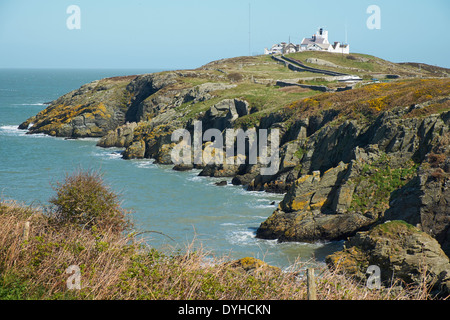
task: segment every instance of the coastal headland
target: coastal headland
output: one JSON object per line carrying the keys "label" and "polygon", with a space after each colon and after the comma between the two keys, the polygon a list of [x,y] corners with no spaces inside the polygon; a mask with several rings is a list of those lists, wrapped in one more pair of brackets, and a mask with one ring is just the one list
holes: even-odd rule
{"label": "coastal headland", "polygon": [[[450,119],[450,69],[410,63],[393,63],[373,56],[362,54],[337,55],[324,52],[301,52],[287,55],[285,61],[297,61],[306,68],[299,70],[269,56],[240,57],[215,61],[193,70],[181,70],[103,79],[89,83],[51,102],[47,108],[22,123],[19,128],[27,129],[29,134],[39,133],[68,138],[96,137],[100,147],[122,147],[124,159],[150,158],[161,164],[174,164],[174,170],[201,169],[200,176],[220,177],[249,190],[280,193],[285,195],[278,207],[257,230],[256,237],[284,242],[346,241],[344,250],[327,257],[328,268],[365,280],[367,267],[374,265],[380,267],[383,286],[392,283],[392,275],[406,285],[429,283],[432,292],[450,293]],[[274,174],[263,174],[261,163],[248,161],[249,149],[243,156],[243,161],[216,163],[173,163],[172,151],[178,144],[171,138],[174,131],[182,129],[192,133],[197,122],[202,122],[203,134],[210,128],[224,133],[227,129],[279,131],[279,160]],[[202,149],[210,148],[214,141],[202,141]],[[226,150],[215,146],[213,152],[226,154]]]}

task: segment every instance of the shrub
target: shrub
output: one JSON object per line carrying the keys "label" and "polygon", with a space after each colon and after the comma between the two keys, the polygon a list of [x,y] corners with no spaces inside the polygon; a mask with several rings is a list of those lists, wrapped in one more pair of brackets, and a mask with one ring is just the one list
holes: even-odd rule
{"label": "shrub", "polygon": [[243,80],[243,75],[239,73],[238,73],[234,72],[236,73],[231,73],[227,75],[228,79],[232,82],[238,82]]}
{"label": "shrub", "polygon": [[66,175],[64,182],[59,182],[53,187],[57,194],[49,200],[55,206],[51,213],[54,221],[65,224],[74,224],[85,228],[90,229],[94,226],[101,229],[110,229],[114,232],[122,232],[130,227],[127,217],[127,212],[122,208],[117,194],[112,191],[104,184],[102,175],[97,172],[80,170],[71,175]]}
{"label": "shrub", "polygon": [[435,179],[433,180],[440,181],[444,181],[446,179],[446,175],[445,172],[441,168],[437,168],[436,170],[431,173],[431,176]]}
{"label": "shrub", "polygon": [[431,152],[428,156],[428,160],[432,168],[437,168],[444,163],[446,159],[446,155],[444,154],[438,154]]}

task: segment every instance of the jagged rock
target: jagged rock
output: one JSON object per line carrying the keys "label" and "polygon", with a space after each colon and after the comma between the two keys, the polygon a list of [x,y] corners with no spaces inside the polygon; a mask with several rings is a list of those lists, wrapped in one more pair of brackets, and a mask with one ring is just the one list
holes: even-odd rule
{"label": "jagged rock", "polygon": [[227,128],[231,128],[235,120],[242,116],[249,114],[249,105],[246,101],[238,99],[225,99],[211,107],[206,113],[202,119],[203,123],[203,130],[206,130],[212,128],[222,131]]}
{"label": "jagged rock", "polygon": [[173,164],[172,158],[172,154],[171,153],[176,144],[174,143],[168,143],[166,144],[162,144],[159,148],[158,153],[155,159],[156,163],[169,165]]}
{"label": "jagged rock", "polygon": [[241,185],[246,186],[250,185],[255,178],[256,177],[260,174],[261,165],[259,164],[255,164],[257,165],[246,165],[244,170],[241,170],[232,180],[232,184],[235,185]]}
{"label": "jagged rock", "polygon": [[234,177],[240,173],[241,171],[245,166],[246,165],[228,164],[224,163],[226,164],[216,164],[206,165],[203,169],[199,174],[199,176],[218,177]]}
{"label": "jagged rock", "polygon": [[177,83],[177,76],[175,72],[167,72],[161,73],[145,74],[137,77],[127,85],[127,91],[130,92],[130,98],[127,107],[128,107],[126,117],[128,121],[138,122],[147,120],[155,114],[154,108],[158,109],[158,108],[158,104],[162,105],[159,108],[161,109],[165,106],[164,102],[169,103],[171,100],[169,94],[157,95],[158,92],[163,89]]}
{"label": "jagged rock", "polygon": [[125,119],[126,107],[124,109],[123,98],[128,94],[124,86],[137,76],[131,76],[129,77],[122,77],[110,78],[94,81],[62,96],[54,101],[46,108],[20,125],[20,127],[29,129],[29,133],[45,133],[53,136],[74,138],[79,137],[101,137],[110,131],[125,123]]}
{"label": "jagged rock", "polygon": [[[415,168],[410,159],[421,160],[449,129],[445,124],[448,119],[447,113],[432,115],[426,118],[401,118],[409,111],[403,107],[383,113],[367,129],[353,121],[348,121],[336,126],[316,125],[317,130],[309,138],[305,146],[305,151],[300,163],[301,167],[300,176],[289,190],[280,205],[280,211],[266,223],[261,224],[259,236],[275,238],[280,237],[285,241],[300,241],[311,238],[309,230],[311,225],[321,229],[320,223],[325,223],[330,217],[322,219],[321,214],[347,214],[351,212],[355,220],[353,232],[357,232],[359,228],[366,228],[384,216],[385,210],[389,208],[389,198],[392,192],[406,184],[413,176]],[[326,183],[320,172],[334,172],[340,165],[335,164],[338,159],[344,159],[348,168],[339,175],[339,179],[333,183]],[[314,219],[308,218],[312,211],[316,211]],[[384,160],[378,160],[382,154],[386,155]],[[284,221],[277,224],[275,217]],[[384,184],[382,188],[377,187],[380,182]],[[274,232],[280,228],[284,232]],[[312,125],[311,118],[307,126]],[[436,197],[429,203],[435,203]],[[348,228],[342,234],[348,234]],[[315,119],[316,124],[322,120]],[[289,220],[292,225],[288,228]],[[353,212],[348,210],[353,207]],[[286,233],[286,229],[292,230]]]}
{"label": "jagged rock", "polygon": [[211,99],[214,95],[214,91],[231,89],[237,86],[221,83],[205,83],[197,86],[185,88],[174,87],[173,89],[160,90],[164,88],[171,88],[171,85],[176,83],[175,77],[179,73],[170,73],[151,77],[152,84],[150,94],[146,99],[142,100],[135,106],[136,118],[141,121],[152,121],[155,126],[168,123],[173,119],[179,118],[180,114],[174,109],[185,103],[193,104]]}
{"label": "jagged rock", "polygon": [[281,269],[277,267],[271,266],[263,261],[252,257],[246,257],[226,264],[233,268],[238,270],[242,270],[244,272],[251,273],[251,274],[264,272],[262,273],[277,273],[281,272]]}
{"label": "jagged rock", "polygon": [[344,272],[360,280],[365,282],[367,268],[371,265],[378,266],[381,270],[381,281],[388,286],[394,281],[393,277],[401,280],[408,284],[421,285],[424,281],[438,291],[445,294],[450,294],[450,264],[449,259],[442,250],[439,244],[434,238],[403,221],[390,221],[379,225],[366,232],[360,232],[345,242],[345,249],[328,256],[326,260],[329,267]]}
{"label": "jagged rock", "polygon": [[247,189],[250,191],[265,191],[267,192],[283,194],[287,192],[295,181],[298,174],[299,169],[292,169],[292,170],[280,173],[273,176],[268,176],[257,174],[249,184]]}
{"label": "jagged rock", "polygon": [[173,167],[173,170],[178,171],[189,171],[193,169],[194,168],[193,164],[178,164]]}
{"label": "jagged rock", "polygon": [[[355,121],[346,121],[340,125],[336,126],[327,125],[320,127],[323,124],[319,124],[320,130],[316,131],[309,139],[305,147],[306,152],[302,160],[303,172],[311,172],[319,170],[323,172],[333,167],[335,167],[341,162],[348,163],[352,158],[352,152],[355,147],[359,145],[358,138],[362,131],[362,125]],[[333,113],[327,116],[332,120]],[[324,119],[320,122],[328,121]]]}
{"label": "jagged rock", "polygon": [[249,186],[248,189],[252,191],[264,191],[276,193],[286,193],[296,178],[300,170],[300,164],[302,155],[301,151],[301,142],[297,141],[291,141],[284,144],[280,149],[280,163],[278,171],[274,176],[266,176],[258,174],[260,172],[255,172],[256,174],[249,175],[246,179],[246,183],[241,183]]}
{"label": "jagged rock", "polygon": [[[315,171],[310,175],[303,175],[294,182],[281,202],[277,211],[259,226],[256,237],[291,241],[341,240],[353,235],[357,232],[368,228],[381,218],[388,204],[389,194],[385,189],[394,191],[397,183],[402,183],[396,180],[390,186],[391,180],[386,178],[386,185],[381,190],[377,184],[379,179],[385,179],[381,176],[394,173],[405,179],[405,184],[409,176],[415,173],[414,167],[395,170],[389,168],[389,158],[379,151],[376,145],[363,148],[356,147],[352,153],[353,160],[347,164],[341,163],[336,167],[330,169],[323,173]],[[372,176],[376,178],[372,181]]]}
{"label": "jagged rock", "polygon": [[423,231],[432,236],[440,243],[445,253],[450,257],[450,168],[447,163],[450,163],[450,156],[444,152],[440,154],[432,154],[428,157],[436,157],[438,161],[434,160],[431,164],[427,161],[422,164],[414,178],[402,188],[398,192],[392,199],[390,203],[390,208],[385,212],[385,220],[403,220],[411,224],[416,226]]}
{"label": "jagged rock", "polygon": [[254,179],[257,175],[259,173],[254,173],[256,174],[251,174],[237,175],[234,177],[233,178],[231,182],[233,185],[240,186],[238,185],[248,186]]}
{"label": "jagged rock", "polygon": [[121,126],[114,130],[110,131],[98,141],[97,146],[106,148],[111,147],[116,147],[121,148],[130,146],[133,141],[134,135],[134,130],[137,126],[137,123],[133,122],[134,123],[126,123],[125,125]]}
{"label": "jagged rock", "polygon": [[268,219],[261,224],[257,231],[256,236],[262,239],[276,239],[280,242],[313,242],[327,240],[335,241],[345,239],[350,236],[355,234],[356,230],[361,230],[371,225],[374,221],[364,216],[356,213],[342,214],[322,214],[318,211],[309,211],[287,212],[277,209]]}
{"label": "jagged rock", "polygon": [[200,85],[199,85],[189,89],[182,93],[183,99],[183,103],[190,102],[195,103],[204,101],[212,98],[211,92],[230,89],[237,86],[233,84],[217,83],[205,83]]}
{"label": "jagged rock", "polygon": [[316,209],[320,210],[331,204],[330,195],[334,189],[335,189],[339,186],[349,167],[347,164],[341,163],[338,167],[330,169],[321,176],[320,171],[316,171],[311,175],[305,175],[298,179],[290,189],[283,200],[280,204],[281,210],[288,212]]}
{"label": "jagged rock", "polygon": [[134,140],[130,147],[127,148],[124,154],[124,159],[143,158],[148,158],[155,159],[155,163],[166,164],[173,164],[172,161],[171,152],[176,143],[172,142],[172,132],[178,128],[178,125],[175,121],[174,123],[155,126],[150,122],[142,122],[134,129]]}
{"label": "jagged rock", "polygon": [[124,159],[143,159],[146,151],[145,144],[144,140],[140,140],[134,142],[124,151],[123,156]]}
{"label": "jagged rock", "polygon": [[[193,167],[202,169],[202,175],[233,178],[233,184],[248,185],[248,190],[263,190],[287,194],[277,211],[262,225],[258,233],[261,237],[278,238],[284,241],[306,241],[341,239],[369,227],[383,217],[387,208],[389,217],[401,218],[420,225],[423,230],[436,237],[446,251],[448,246],[448,180],[443,179],[450,169],[450,160],[418,176],[406,186],[416,168],[411,162],[422,163],[430,152],[449,131],[450,118],[447,80],[413,80],[413,86],[403,82],[368,86],[346,93],[327,94],[308,98],[310,104],[294,103],[284,108],[280,105],[269,106],[258,105],[252,106],[240,97],[247,96],[238,91],[222,96],[220,92],[237,86],[224,83],[228,69],[222,61],[197,70],[165,72],[155,74],[105,79],[90,83],[52,102],[49,107],[20,125],[31,133],[41,132],[64,137],[104,137],[99,144],[105,146],[125,146],[124,158],[153,158],[159,163],[171,164],[171,151],[175,145],[171,140],[171,133],[178,128],[185,128],[192,132],[192,121],[203,121],[203,130],[214,128],[222,131],[239,125],[238,118],[251,115],[250,120],[259,119],[258,129],[279,129],[281,134],[280,162],[278,172],[269,176],[259,175],[257,166],[241,165],[209,165],[205,163],[186,166],[174,166],[179,170]],[[139,122],[135,130],[121,126],[128,122]],[[217,93],[217,104],[205,103]],[[197,109],[190,106],[202,102]],[[260,96],[248,101],[259,101]],[[191,83],[203,83],[194,87]],[[222,74],[217,74],[218,65]],[[244,128],[247,121],[241,121]],[[305,107],[304,112],[297,112]]]}
{"label": "jagged rock", "polygon": [[306,175],[296,180],[285,196],[278,208],[267,220],[263,222],[257,231],[257,237],[262,238],[277,239],[280,241],[306,241],[329,240],[338,240],[343,239],[372,224],[374,220],[357,213],[337,214],[333,207],[336,195],[340,196],[342,192],[337,194],[337,190],[341,190],[341,185],[344,178],[349,176],[349,168],[352,168],[347,164],[342,163],[337,167],[333,168],[321,175],[319,171],[315,171],[312,175]]}

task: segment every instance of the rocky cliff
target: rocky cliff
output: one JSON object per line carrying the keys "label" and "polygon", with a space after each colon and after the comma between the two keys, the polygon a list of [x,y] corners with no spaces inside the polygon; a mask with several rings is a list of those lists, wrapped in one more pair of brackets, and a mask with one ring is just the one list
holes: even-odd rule
{"label": "rocky cliff", "polygon": [[[208,129],[267,129],[270,133],[276,128],[280,134],[279,160],[275,175],[261,175],[261,164],[249,164],[247,151],[245,162],[238,165],[205,163],[173,166],[177,170],[203,169],[199,175],[229,178],[235,184],[253,190],[283,193],[284,197],[277,209],[257,230],[256,237],[284,241],[346,240],[350,237],[358,237],[389,220],[404,221],[436,240],[446,255],[450,255],[450,191],[450,83],[445,69],[440,70],[440,78],[436,78],[435,70],[429,71],[416,68],[412,65],[398,65],[365,55],[339,60],[332,56],[317,53],[317,58],[325,65],[353,70],[361,77],[371,79],[389,71],[399,75],[398,79],[384,82],[363,81],[350,90],[323,93],[306,88],[275,86],[278,80],[311,84],[323,83],[336,88],[341,85],[338,78],[313,75],[291,71],[268,57],[244,57],[215,61],[195,70],[173,71],[144,75],[104,79],[90,83],[53,101],[48,108],[21,124],[20,128],[61,137],[100,137],[98,145],[102,147],[124,147],[124,159],[151,158],[162,164],[173,164],[171,153],[176,144],[171,139],[172,132],[181,128],[193,133],[195,121],[202,122],[202,134]],[[204,141],[203,149],[212,143]]]}
{"label": "rocky cliff", "polygon": [[380,267],[380,284],[389,287],[393,284],[419,287],[425,283],[431,291],[444,296],[450,294],[450,265],[449,260],[436,240],[428,234],[421,231],[417,228],[402,221],[390,221],[379,225],[366,232],[360,232],[345,243],[345,249],[327,257],[327,263],[332,269],[344,272],[365,283],[367,277],[366,273],[370,265]]}

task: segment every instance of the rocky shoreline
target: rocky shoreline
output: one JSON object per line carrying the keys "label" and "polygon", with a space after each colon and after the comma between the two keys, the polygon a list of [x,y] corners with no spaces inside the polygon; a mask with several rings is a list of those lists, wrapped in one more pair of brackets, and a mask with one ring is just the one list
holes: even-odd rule
{"label": "rocky shoreline", "polygon": [[[227,129],[278,129],[280,133],[280,163],[276,174],[269,176],[260,175],[260,164],[176,165],[175,170],[201,169],[201,176],[221,177],[248,189],[286,194],[277,209],[257,230],[257,238],[304,242],[346,240],[346,249],[327,258],[329,266],[364,278],[367,267],[373,264],[380,266],[386,284],[393,276],[409,284],[427,280],[437,291],[450,292],[450,110],[450,80],[446,78],[417,79],[417,74],[405,74],[401,79],[387,83],[368,84],[342,92],[321,93],[302,88],[292,93],[276,86],[276,80],[257,78],[260,74],[244,70],[266,67],[280,68],[277,62],[247,57],[212,62],[198,69],[104,79],[90,83],[53,101],[48,107],[19,126],[31,133],[43,133],[66,138],[99,137],[98,147],[124,147],[123,159],[153,158],[159,164],[173,164],[170,153],[176,144],[170,139],[173,132],[180,127],[193,133],[195,121],[202,121],[203,132],[212,127],[222,132]],[[295,72],[285,69],[286,77]]]}

